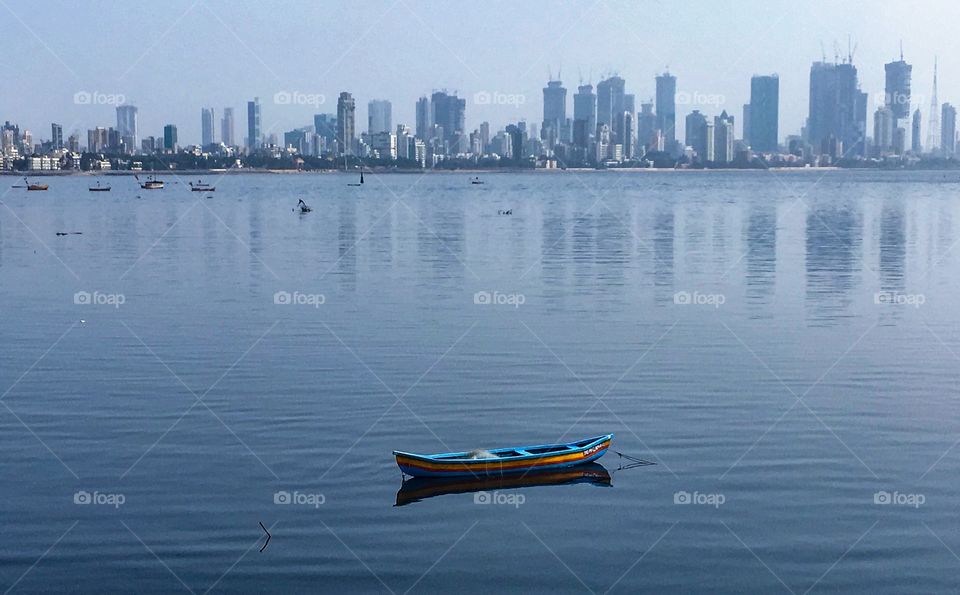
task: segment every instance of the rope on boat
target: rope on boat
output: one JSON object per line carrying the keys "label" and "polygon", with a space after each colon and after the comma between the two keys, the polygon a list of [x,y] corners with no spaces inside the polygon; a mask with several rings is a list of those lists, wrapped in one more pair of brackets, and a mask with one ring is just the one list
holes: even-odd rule
{"label": "rope on boat", "polygon": [[633,463],[627,466],[631,468],[633,467],[640,466],[656,465],[656,463],[654,462],[624,454],[618,451],[612,451],[616,454],[621,458],[627,459]]}

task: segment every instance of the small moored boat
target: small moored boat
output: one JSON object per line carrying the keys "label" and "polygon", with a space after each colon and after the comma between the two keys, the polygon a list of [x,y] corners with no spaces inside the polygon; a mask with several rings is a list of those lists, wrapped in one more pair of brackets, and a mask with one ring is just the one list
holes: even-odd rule
{"label": "small moored boat", "polygon": [[398,466],[403,473],[415,477],[439,477],[501,475],[511,473],[524,473],[534,470],[561,469],[595,461],[601,457],[610,446],[614,434],[607,434],[570,443],[550,444],[499,449],[425,455],[398,451],[394,452]]}
{"label": "small moored boat", "polygon": [[107,185],[108,186],[102,186],[99,180],[96,185],[88,187],[88,190],[92,192],[107,192],[111,191],[111,186]]}
{"label": "small moored boat", "polygon": [[207,183],[202,182],[202,180],[198,180],[196,184],[190,181],[189,185],[192,191],[199,192],[215,192],[216,188]]}
{"label": "small moored boat", "polygon": [[[161,180],[157,180],[155,176],[150,176],[145,182],[141,182],[140,185],[142,189],[164,189],[164,182]],[[135,178],[139,181],[139,176],[138,178],[135,174]]]}

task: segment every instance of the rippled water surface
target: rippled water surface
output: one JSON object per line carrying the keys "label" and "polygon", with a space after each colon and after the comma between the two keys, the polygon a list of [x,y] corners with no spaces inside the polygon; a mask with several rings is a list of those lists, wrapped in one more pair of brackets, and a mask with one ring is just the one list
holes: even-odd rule
{"label": "rippled water surface", "polygon": [[[8,191],[0,204],[0,513],[0,588],[13,591],[152,592],[194,591],[411,592],[944,592],[958,589],[960,433],[958,291],[960,287],[960,175],[953,173],[569,173],[486,175],[484,186],[469,185],[467,174],[369,175],[363,188],[350,188],[344,175],[232,175],[216,180],[216,193],[192,193],[172,175],[163,191],[141,191],[130,177],[111,178],[112,193],[87,193],[88,178],[50,179],[50,192]],[[614,452],[602,458],[611,482],[587,478],[432,495],[397,507],[401,478],[390,451],[439,452],[570,440],[615,432],[614,450],[658,464],[624,470]],[[291,210],[300,196],[315,208],[304,217]],[[273,535],[264,552],[261,521]]]}

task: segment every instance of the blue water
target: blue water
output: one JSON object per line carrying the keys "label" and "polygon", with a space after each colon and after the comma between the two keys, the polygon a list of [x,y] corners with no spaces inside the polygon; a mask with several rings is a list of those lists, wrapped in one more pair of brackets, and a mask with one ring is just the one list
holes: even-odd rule
{"label": "blue water", "polygon": [[[957,484],[960,456],[958,273],[960,261],[960,173],[581,173],[487,175],[483,186],[471,186],[467,174],[368,175],[364,188],[347,188],[345,175],[231,175],[216,180],[216,193],[192,193],[172,174],[163,191],[143,191],[128,177],[111,178],[112,193],[88,193],[89,178],[51,179],[48,193],[3,188],[0,209],[0,519],[0,589],[16,592],[513,592],[817,592],[880,593],[957,591],[960,547]],[[614,450],[658,464],[622,470],[616,453],[603,457],[613,487],[587,482],[446,494],[395,507],[401,478],[390,451],[440,452],[576,439],[614,431]],[[305,216],[291,210],[301,196],[315,209]],[[274,303],[277,291],[297,303]]]}

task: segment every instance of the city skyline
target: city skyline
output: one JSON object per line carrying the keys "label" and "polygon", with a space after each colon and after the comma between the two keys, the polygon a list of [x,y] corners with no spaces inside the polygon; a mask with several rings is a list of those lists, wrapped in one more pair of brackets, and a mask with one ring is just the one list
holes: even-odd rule
{"label": "city skyline", "polygon": [[[183,143],[201,141],[199,110],[204,107],[243,109],[250,97],[261,97],[264,131],[279,134],[309,124],[315,113],[335,113],[337,95],[345,89],[357,99],[357,120],[367,123],[367,102],[381,97],[393,103],[393,122],[414,126],[417,97],[445,88],[467,99],[466,126],[471,131],[487,120],[496,128],[521,119],[541,123],[541,92],[550,72],[562,80],[570,96],[581,81],[595,85],[608,74],[619,73],[639,106],[656,95],[654,77],[668,69],[677,79],[677,93],[724,99],[722,105],[677,106],[678,138],[682,138],[684,117],[695,108],[715,117],[724,109],[741,120],[740,109],[750,99],[750,78],[756,74],[780,74],[780,137],[798,132],[807,112],[806,84],[808,64],[821,58],[821,41],[829,61],[847,51],[847,34],[853,39],[862,87],[872,99],[885,91],[884,65],[898,58],[902,37],[907,61],[913,65],[913,96],[927,95],[932,85],[934,55],[940,55],[940,96],[946,102],[960,94],[956,45],[944,23],[960,9],[945,2],[931,2],[925,11],[888,3],[853,2],[840,8],[817,3],[800,10],[786,2],[748,3],[731,14],[702,2],[664,12],[619,2],[599,2],[593,9],[549,3],[451,8],[437,4],[370,3],[365,9],[344,5],[342,9],[294,4],[288,14],[268,14],[264,9],[213,2],[174,2],[156,9],[157,38],[147,43],[122,26],[116,36],[84,44],[85,61],[77,60],[68,39],[51,33],[51,8],[13,6],[9,33],[14,44],[25,49],[28,67],[12,74],[15,87],[27,90],[0,103],[0,118],[20,122],[23,127],[45,136],[52,120],[63,124],[65,134],[112,123],[112,105],[73,103],[76,92],[120,96],[140,109],[139,136],[158,135],[165,124],[176,123]],[[299,34],[336,13],[338,26],[323,30],[323,60],[289,59],[279,39]],[[375,29],[387,24],[437,50],[424,54],[399,46],[388,61],[378,49]],[[57,14],[76,22],[108,26],[113,16],[64,4]],[[471,47],[456,34],[467,22],[489,35],[497,27],[502,44]],[[752,43],[724,41],[746,23],[756,30]],[[524,99],[510,103],[478,103],[472,100],[477,93]],[[302,99],[280,106],[272,101],[280,91]],[[218,42],[234,47],[227,59],[212,49]],[[523,33],[537,18],[547,21],[543,31]],[[170,79],[183,83],[171,97]],[[51,74],[38,79],[29,74],[39,71]],[[207,28],[204,36],[193,35],[201,25]],[[271,35],[254,35],[263,25]],[[902,26],[927,20],[929,26]],[[930,107],[919,101],[923,113]]]}

